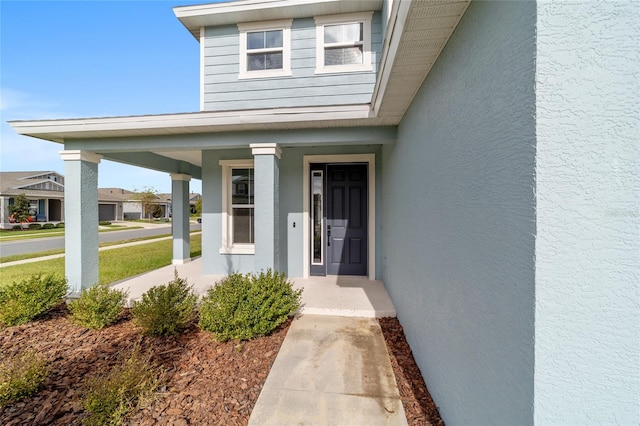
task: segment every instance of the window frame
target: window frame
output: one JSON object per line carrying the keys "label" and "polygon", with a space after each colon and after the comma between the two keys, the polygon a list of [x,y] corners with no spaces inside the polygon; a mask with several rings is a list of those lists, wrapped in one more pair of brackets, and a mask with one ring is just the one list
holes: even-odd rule
{"label": "window frame", "polygon": [[[239,32],[239,79],[262,78],[274,77],[291,76],[291,30],[292,18],[287,20],[241,23],[237,24]],[[247,33],[254,32],[276,31],[282,30],[283,45],[282,48],[282,69],[255,70],[247,71],[247,58],[249,51],[247,48]]]}
{"label": "window frame", "polygon": [[[318,74],[332,73],[373,71],[371,47],[371,24],[373,11],[365,12],[336,15],[321,16],[315,17],[316,29],[316,66],[315,73]],[[329,25],[352,24],[355,23],[363,23],[363,38],[362,42],[363,54],[363,64],[358,64],[332,65],[325,66],[325,56],[324,27]]]}
{"label": "window frame", "polygon": [[[233,222],[232,183],[232,175],[233,169],[255,169],[253,159],[245,159],[243,160],[220,160],[219,164],[222,170],[222,215],[222,246],[220,249],[220,254],[255,254],[255,243],[233,243]],[[254,219],[255,217],[255,205],[251,205],[254,210]]]}

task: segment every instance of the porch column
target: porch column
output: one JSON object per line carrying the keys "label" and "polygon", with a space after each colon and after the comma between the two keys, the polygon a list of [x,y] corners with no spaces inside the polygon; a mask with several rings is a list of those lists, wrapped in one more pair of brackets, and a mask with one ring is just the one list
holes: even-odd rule
{"label": "porch column", "polygon": [[191,176],[184,174],[171,174],[172,184],[172,203],[171,208],[172,212],[173,264],[184,264],[191,260],[190,255],[189,196],[189,183]]}
{"label": "porch column", "polygon": [[85,288],[89,288],[97,284],[99,279],[98,249],[99,245],[98,230],[98,165],[102,157],[96,154],[78,150],[67,150],[60,153],[65,165],[65,196],[64,200],[65,208],[65,273],[71,293],[71,297],[78,296],[80,291]]}
{"label": "porch column", "polygon": [[273,142],[266,144],[250,144],[254,158],[254,171],[255,175],[254,182],[255,187],[254,194],[254,201],[255,221],[254,225],[255,241],[255,252],[254,265],[257,272],[270,268],[274,270],[279,270],[279,162],[282,152],[279,146]]}

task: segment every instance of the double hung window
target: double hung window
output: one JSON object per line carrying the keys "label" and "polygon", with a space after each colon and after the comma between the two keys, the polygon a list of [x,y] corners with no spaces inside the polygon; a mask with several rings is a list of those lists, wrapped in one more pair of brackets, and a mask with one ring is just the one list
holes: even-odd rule
{"label": "double hung window", "polygon": [[372,70],[371,59],[371,20],[372,12],[343,15],[316,17],[316,73],[361,71]]}
{"label": "double hung window", "polygon": [[255,222],[254,201],[254,169],[252,160],[225,160],[220,162],[222,169],[222,184],[223,228],[221,253],[227,253],[250,254],[254,253],[254,226]]}
{"label": "double hung window", "polygon": [[291,20],[254,23],[244,23],[238,24],[240,39],[239,78],[248,78],[291,75],[290,62],[290,34]]}

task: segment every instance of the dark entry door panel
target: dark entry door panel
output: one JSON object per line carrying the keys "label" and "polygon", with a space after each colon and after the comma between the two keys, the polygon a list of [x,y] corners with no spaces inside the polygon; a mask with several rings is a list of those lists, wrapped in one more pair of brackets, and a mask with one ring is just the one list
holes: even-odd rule
{"label": "dark entry door panel", "polygon": [[367,275],[367,165],[342,164],[327,166],[327,259],[327,275]]}

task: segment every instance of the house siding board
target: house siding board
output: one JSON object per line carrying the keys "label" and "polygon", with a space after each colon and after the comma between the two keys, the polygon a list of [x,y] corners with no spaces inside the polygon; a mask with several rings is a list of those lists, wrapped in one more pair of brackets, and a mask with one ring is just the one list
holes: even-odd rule
{"label": "house siding board", "polygon": [[535,420],[537,424],[640,424],[640,89],[639,85],[640,7],[637,2],[538,2],[536,72],[537,196],[536,287],[536,335]]}
{"label": "house siding board", "polygon": [[535,135],[534,106],[535,38],[535,2],[473,2],[399,125],[397,143],[383,146],[383,279],[392,298],[415,358],[446,423],[450,425],[475,424],[505,424],[529,425],[533,423],[534,359],[534,337]]}
{"label": "house siding board", "polygon": [[239,34],[236,26],[210,27],[205,29],[204,88],[204,110],[209,111],[282,107],[313,106],[352,104],[369,102],[375,83],[376,71],[382,46],[382,33],[381,12],[375,12],[372,18],[372,55],[373,71],[356,73],[315,74],[316,58],[315,22],[313,18],[295,19],[292,24],[291,33],[291,76],[250,79],[238,79],[239,67]]}

